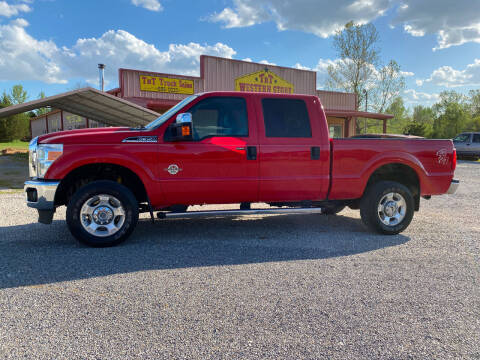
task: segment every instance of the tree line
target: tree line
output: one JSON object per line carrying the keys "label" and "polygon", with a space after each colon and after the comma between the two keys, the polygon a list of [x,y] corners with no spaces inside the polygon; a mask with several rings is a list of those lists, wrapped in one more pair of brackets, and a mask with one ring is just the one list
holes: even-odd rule
{"label": "tree line", "polygon": [[[379,36],[374,24],[359,25],[349,21],[343,29],[338,31],[333,38],[333,45],[339,59],[328,67],[328,78],[325,86],[331,90],[339,90],[357,94],[357,109],[391,114],[395,117],[388,122],[388,133],[417,135],[429,138],[452,138],[459,133],[465,131],[480,131],[480,90],[471,90],[468,95],[453,91],[445,91],[440,93],[438,102],[431,106],[416,105],[412,110],[406,108],[401,94],[405,88],[405,80],[399,65],[395,60],[391,60],[385,65],[380,62],[380,50],[378,44]],[[356,133],[383,133],[383,125],[378,120],[364,119],[357,119],[356,128]]]}
{"label": "tree line", "polygon": [[[30,136],[30,119],[33,117],[38,116],[47,112],[47,108],[42,108],[37,110],[1,118],[0,119],[0,142],[9,142],[15,140],[29,140]],[[4,91],[0,99],[0,108],[4,108],[8,106],[25,103],[29,97],[26,90],[25,91],[22,85],[14,85],[8,93]],[[39,94],[39,98],[44,98],[45,96],[43,91]]]}

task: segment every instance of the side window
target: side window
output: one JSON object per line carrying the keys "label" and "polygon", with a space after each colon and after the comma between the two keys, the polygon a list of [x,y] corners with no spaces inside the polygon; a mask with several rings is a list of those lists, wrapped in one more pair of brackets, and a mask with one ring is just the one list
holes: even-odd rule
{"label": "side window", "polygon": [[467,142],[470,138],[470,134],[461,134],[459,135],[453,139],[453,141],[458,142]]}
{"label": "side window", "polygon": [[476,143],[480,143],[480,134],[474,134],[473,137],[473,142]]}
{"label": "side window", "polygon": [[241,137],[248,136],[248,122],[246,102],[244,98],[226,97],[211,97],[203,100],[196,104],[188,111],[192,114],[193,138],[198,141],[207,137],[218,136],[228,136]]}
{"label": "side window", "polygon": [[294,99],[268,98],[262,100],[263,114],[265,126],[266,137],[274,137],[291,138],[295,137],[302,138],[307,138],[312,137],[310,122],[306,105],[304,101],[299,99]]}

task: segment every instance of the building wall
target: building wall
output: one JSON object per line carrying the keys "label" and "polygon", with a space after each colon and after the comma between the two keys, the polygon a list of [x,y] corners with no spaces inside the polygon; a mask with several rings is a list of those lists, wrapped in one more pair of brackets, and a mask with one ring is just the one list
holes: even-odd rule
{"label": "building wall", "polygon": [[34,119],[31,122],[31,126],[32,138],[37,136],[42,135],[47,133],[47,130],[46,123],[44,115],[43,117]]}
{"label": "building wall", "polygon": [[48,131],[51,132],[61,131],[62,130],[61,117],[61,112],[59,111],[53,113],[53,112],[48,114]]}
{"label": "building wall", "polygon": [[356,99],[356,95],[352,93],[346,93],[329,91],[317,90],[316,93],[325,109],[346,110],[357,110],[356,104],[357,100]]}
{"label": "building wall", "polygon": [[294,93],[316,95],[316,72],[291,68],[234,60],[208,56],[201,56],[201,75],[203,79],[203,87],[204,91],[235,91],[235,79],[247,74],[250,74],[262,70],[267,69],[290,83],[294,85]]}

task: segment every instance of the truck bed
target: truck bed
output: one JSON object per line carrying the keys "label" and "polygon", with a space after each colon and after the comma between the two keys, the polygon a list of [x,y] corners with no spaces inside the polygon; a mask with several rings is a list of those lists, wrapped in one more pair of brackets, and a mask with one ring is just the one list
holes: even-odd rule
{"label": "truck bed", "polygon": [[348,139],[331,139],[331,187],[328,199],[355,199],[361,197],[368,181],[374,171],[388,164],[397,164],[411,167],[417,175],[420,183],[420,195],[433,195],[445,193],[448,189],[454,174],[455,161],[453,142],[449,140],[403,139]]}

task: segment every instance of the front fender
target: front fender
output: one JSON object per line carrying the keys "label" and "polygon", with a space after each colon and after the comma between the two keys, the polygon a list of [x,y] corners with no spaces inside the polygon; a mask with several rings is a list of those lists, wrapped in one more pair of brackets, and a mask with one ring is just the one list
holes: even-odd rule
{"label": "front fender", "polygon": [[124,167],[135,173],[143,183],[148,195],[150,199],[157,199],[161,194],[158,186],[155,186],[155,167],[157,163],[155,157],[157,148],[157,144],[142,144],[139,146],[132,146],[112,145],[106,146],[96,144],[94,145],[86,145],[76,146],[70,145],[65,147],[62,156],[55,161],[50,167],[45,175],[45,179],[51,179],[60,180],[66,177],[72,171],[82,166],[87,165],[103,163],[113,164]]}

